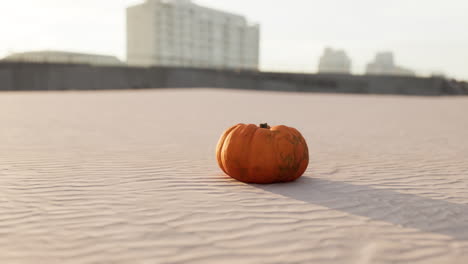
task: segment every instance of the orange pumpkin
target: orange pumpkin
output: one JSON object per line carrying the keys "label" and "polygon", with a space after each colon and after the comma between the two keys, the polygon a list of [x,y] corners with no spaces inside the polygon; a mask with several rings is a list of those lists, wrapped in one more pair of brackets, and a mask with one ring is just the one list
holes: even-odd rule
{"label": "orange pumpkin", "polygon": [[270,127],[266,124],[262,124],[258,126],[251,124],[237,124],[224,132],[218,143],[216,153],[219,166],[226,174],[237,180],[248,183],[258,183],[263,184],[294,181],[304,173],[308,165],[309,160],[307,144],[301,133],[294,128],[281,125],[279,126]]}

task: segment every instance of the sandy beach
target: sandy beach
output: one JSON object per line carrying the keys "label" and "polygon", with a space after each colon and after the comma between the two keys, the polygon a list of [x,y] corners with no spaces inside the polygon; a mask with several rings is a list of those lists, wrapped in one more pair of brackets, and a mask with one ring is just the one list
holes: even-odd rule
{"label": "sandy beach", "polygon": [[[333,95],[206,89],[160,89],[162,90],[71,92],[0,92],[0,263],[359,263],[468,263],[468,97],[413,97],[358,95]],[[290,184],[263,185],[243,184],[224,175],[216,163],[215,148],[219,137],[226,128],[238,123],[265,123],[272,125],[284,124],[299,129],[309,145],[310,164],[303,177]]]}

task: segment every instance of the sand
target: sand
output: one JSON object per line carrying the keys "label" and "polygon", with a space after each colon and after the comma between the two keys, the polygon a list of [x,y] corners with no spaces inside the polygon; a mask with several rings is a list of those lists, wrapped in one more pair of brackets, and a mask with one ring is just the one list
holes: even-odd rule
{"label": "sand", "polygon": [[[302,94],[204,89],[134,91],[0,93],[0,263],[468,263],[468,97],[417,97]],[[299,128],[308,142],[311,156],[309,168],[301,179],[293,183],[272,185],[250,185],[235,181],[224,175],[216,164],[214,151],[219,135],[228,127],[239,122],[283,124]]]}

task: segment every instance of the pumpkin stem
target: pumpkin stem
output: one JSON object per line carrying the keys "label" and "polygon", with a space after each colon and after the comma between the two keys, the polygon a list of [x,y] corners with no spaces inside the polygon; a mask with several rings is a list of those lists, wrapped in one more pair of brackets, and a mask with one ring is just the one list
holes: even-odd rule
{"label": "pumpkin stem", "polygon": [[271,127],[267,125],[269,124],[265,123],[263,123],[258,126],[261,128],[269,129]]}

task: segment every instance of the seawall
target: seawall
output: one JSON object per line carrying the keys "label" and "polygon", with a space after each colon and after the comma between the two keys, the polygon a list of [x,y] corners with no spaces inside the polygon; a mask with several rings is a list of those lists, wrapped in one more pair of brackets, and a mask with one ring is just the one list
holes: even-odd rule
{"label": "seawall", "polygon": [[15,91],[48,90],[91,90],[124,89],[165,88],[205,87],[262,90],[333,93],[393,94],[406,95],[468,95],[468,84],[464,82],[458,82],[436,77],[429,78],[398,76],[341,75],[333,74],[302,74],[267,72],[184,68],[168,67],[151,67],[147,68],[129,67],[109,67],[74,64],[10,63],[0,63],[0,90]]}

